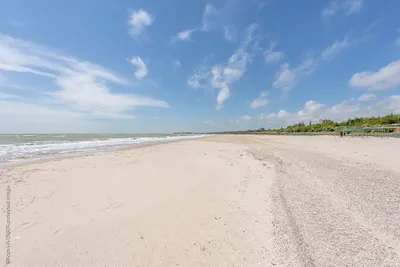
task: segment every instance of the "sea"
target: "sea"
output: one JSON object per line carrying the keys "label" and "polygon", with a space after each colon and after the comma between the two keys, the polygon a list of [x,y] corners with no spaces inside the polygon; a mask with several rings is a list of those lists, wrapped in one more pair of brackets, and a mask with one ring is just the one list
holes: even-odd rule
{"label": "sea", "polygon": [[0,166],[12,164],[23,163],[42,159],[69,155],[90,154],[102,153],[106,151],[125,147],[136,146],[142,144],[163,143],[191,139],[196,139],[204,137],[206,135],[184,134],[0,134]]}

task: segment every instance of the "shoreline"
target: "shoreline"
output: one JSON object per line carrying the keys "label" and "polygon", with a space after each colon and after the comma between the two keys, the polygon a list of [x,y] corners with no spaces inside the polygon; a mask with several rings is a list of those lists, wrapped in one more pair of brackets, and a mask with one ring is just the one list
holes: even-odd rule
{"label": "shoreline", "polygon": [[58,161],[71,158],[81,158],[83,157],[96,156],[120,151],[143,148],[145,147],[165,144],[185,141],[196,140],[201,139],[206,137],[200,137],[198,138],[189,139],[175,140],[161,142],[145,143],[110,147],[103,150],[88,152],[82,152],[59,154],[54,154],[44,157],[26,160],[21,160],[21,162],[17,162],[7,163],[0,164],[0,170],[15,167],[23,166],[33,164],[49,162],[54,161]]}
{"label": "shoreline", "polygon": [[[202,136],[197,138],[189,139],[175,140],[159,142],[149,143],[144,143],[128,145],[120,146],[109,147],[103,150],[88,152],[82,152],[59,154],[55,154],[44,157],[34,159],[24,160],[20,162],[4,163],[0,164],[0,170],[14,167],[18,167],[32,164],[36,164],[45,162],[58,161],[71,158],[78,158],[94,156],[102,155],[116,152],[121,151],[138,149],[146,147],[165,144],[185,141],[198,140],[214,136],[261,136],[282,138],[289,137],[328,137],[341,138],[333,134],[269,134],[247,133],[243,134],[213,134]],[[383,139],[391,137],[395,139],[399,138],[400,140],[400,135],[388,136],[378,136],[371,135],[367,136],[353,135],[349,135],[342,138],[341,139],[345,140],[349,138],[353,139],[364,139],[370,137],[377,139]]]}

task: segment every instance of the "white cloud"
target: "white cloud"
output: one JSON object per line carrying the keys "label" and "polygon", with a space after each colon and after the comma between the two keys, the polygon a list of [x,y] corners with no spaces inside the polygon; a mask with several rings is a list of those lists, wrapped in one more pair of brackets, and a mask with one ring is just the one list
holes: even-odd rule
{"label": "white cloud", "polygon": [[236,41],[237,35],[236,28],[230,24],[229,13],[228,15],[226,11],[228,6],[218,9],[212,4],[207,4],[202,15],[201,26],[191,29],[186,30],[178,33],[176,36],[172,37],[172,42],[179,41],[187,41],[191,40],[191,33],[198,31],[209,32],[218,29],[222,29],[224,34],[225,39],[230,42]]}
{"label": "white cloud", "polygon": [[324,116],[323,112],[321,112],[325,105],[316,102],[312,100],[306,102],[303,108],[297,112],[289,112],[285,110],[281,110],[277,113],[271,113],[264,116],[264,119],[271,122],[287,125],[296,123],[301,122],[316,121]]}
{"label": "white cloud", "polygon": [[183,40],[190,40],[190,34],[194,31],[192,30],[184,30],[186,31],[179,32],[177,35],[178,39]]}
{"label": "white cloud", "polygon": [[190,41],[191,39],[191,35],[192,33],[197,31],[199,29],[188,29],[177,33],[176,36],[172,37],[172,42],[179,41]]}
{"label": "white cloud", "polygon": [[315,69],[317,64],[316,60],[312,57],[308,57],[294,70],[300,75],[309,75],[313,73]]}
{"label": "white cloud", "polygon": [[235,41],[236,39],[236,30],[233,26],[227,25],[223,27],[224,31],[224,35],[226,39],[227,40],[231,42]]}
{"label": "white cloud", "polygon": [[221,108],[224,102],[228,99],[230,94],[230,90],[229,86],[239,80],[243,75],[246,70],[247,65],[250,59],[250,54],[246,50],[247,46],[254,40],[254,32],[257,26],[254,24],[247,28],[247,35],[246,37],[238,49],[229,59],[227,64],[219,65],[214,66],[211,72],[211,84],[213,88],[219,88],[220,92],[217,98],[217,104],[216,106],[217,110]]}
{"label": "white cloud", "polygon": [[329,19],[334,16],[339,12],[343,12],[347,14],[345,15],[350,15],[358,12],[362,9],[364,2],[364,0],[331,0],[329,5],[323,9],[322,13],[322,17],[325,19]]}
{"label": "white cloud", "polygon": [[305,116],[309,116],[314,115],[319,113],[320,111],[325,105],[318,103],[312,100],[306,102],[304,108],[297,113],[297,115],[304,117]]}
{"label": "white cloud", "polygon": [[369,90],[385,90],[389,89],[398,88],[400,84],[400,61],[395,61],[386,66],[381,68],[377,72],[367,71],[362,72],[353,74],[349,82],[350,86],[359,88],[363,88]]}
{"label": "white cloud", "polygon": [[266,62],[271,63],[276,63],[280,61],[280,60],[284,58],[284,52],[282,51],[276,51],[265,54],[265,58]]}
{"label": "white cloud", "polygon": [[140,57],[132,57],[130,61],[136,68],[136,70],[134,74],[137,79],[141,79],[147,76],[149,72],[147,66],[144,62]]}
{"label": "white cloud", "polygon": [[216,109],[218,110],[222,108],[223,104],[230,96],[230,86],[239,80],[240,80],[244,73],[252,55],[247,51],[249,46],[253,43],[255,39],[254,34],[257,28],[257,24],[251,24],[246,30],[246,35],[242,42],[233,55],[229,58],[227,63],[221,64],[216,64],[209,69],[199,69],[195,71],[195,73],[190,76],[188,80],[188,85],[194,88],[206,88],[210,86],[213,88],[220,90],[217,97]]}
{"label": "white cloud", "polygon": [[391,113],[400,114],[400,95],[393,95],[378,103],[378,105],[387,113]]}
{"label": "white cloud", "polygon": [[277,74],[277,78],[276,79],[273,83],[273,87],[276,88],[281,89],[288,90],[292,88],[297,85],[297,80],[295,71],[290,69],[290,68],[289,64],[285,63],[281,65],[281,69],[280,70]]}
{"label": "white cloud", "polygon": [[358,101],[367,102],[375,99],[376,97],[376,95],[372,94],[368,94],[369,93],[365,94],[362,94],[358,99]]}
{"label": "white cloud", "polygon": [[[288,63],[281,64],[281,69],[277,72],[275,81],[273,83],[273,87],[278,89],[282,89],[284,93],[298,85],[302,77],[310,75],[314,72],[321,60],[330,60],[334,58],[343,51],[349,47],[350,47],[357,42],[350,42],[346,36],[343,40],[338,40],[328,47],[322,52],[320,57],[315,57],[310,54],[305,58],[305,60],[298,65],[294,67],[290,67]],[[266,52],[266,61],[268,62],[279,61],[283,56],[278,55],[274,55],[273,50],[277,43],[272,42],[269,49]]]}
{"label": "white cloud", "polygon": [[112,82],[124,84],[126,82],[120,77],[108,70],[100,66],[87,62],[81,62],[73,58],[60,53],[53,52],[52,50],[21,40],[7,36],[0,35],[0,70],[3,70],[12,72],[29,73],[52,78],[56,78],[59,73],[62,73],[74,71],[87,73]]}
{"label": "white cloud", "polygon": [[[41,46],[32,43],[9,37],[0,35],[0,69],[20,73],[19,75],[25,75],[26,73],[38,75],[48,79],[56,85],[56,87],[47,89],[43,89],[35,99],[35,107],[44,112],[55,112],[61,108],[67,110],[63,114],[83,114],[85,118],[90,117],[115,119],[122,118],[133,118],[128,112],[137,107],[143,106],[160,107],[166,108],[170,106],[166,102],[148,97],[139,95],[131,94],[114,93],[111,85],[124,86],[126,84],[125,80],[112,72],[100,66],[84,61],[80,61],[71,57]],[[4,108],[1,108],[0,113],[6,112]],[[25,100],[21,98],[19,101],[22,104]],[[12,106],[17,106],[14,102]]]}
{"label": "white cloud", "polygon": [[349,117],[353,117],[366,116],[367,113],[362,112],[362,108],[359,103],[358,103],[351,99],[352,100],[345,100],[336,105],[327,108],[324,113],[325,113],[325,117],[329,118],[329,119],[342,121],[348,119]]}
{"label": "white cloud", "polygon": [[204,121],[204,125],[205,124],[209,126],[214,126],[217,124],[213,121],[209,120],[208,121]]}
{"label": "white cloud", "polygon": [[230,92],[229,87],[225,86],[223,86],[218,94],[217,99],[216,110],[220,110],[223,106],[223,102],[225,102],[230,96]]}
{"label": "white cloud", "polygon": [[187,85],[195,89],[204,88],[202,89],[208,88],[207,80],[210,76],[210,71],[202,67],[200,68],[199,68],[188,78]]}
{"label": "white cloud", "polygon": [[288,63],[281,64],[280,71],[277,72],[275,81],[273,83],[273,87],[278,89],[282,89],[284,93],[288,92],[291,89],[298,85],[300,79],[305,76],[311,75],[314,71],[318,62],[312,57],[308,56],[304,61],[297,66],[293,68],[290,67]]}
{"label": "white cloud", "polygon": [[203,13],[202,20],[202,28],[200,28],[204,31],[210,31],[220,25],[221,21],[221,14],[218,9],[217,9],[211,4],[207,4]]}
{"label": "white cloud", "polygon": [[267,106],[269,104],[269,100],[267,99],[268,93],[265,91],[264,90],[256,99],[251,102],[251,107],[254,109]]}
{"label": "white cloud", "polygon": [[95,77],[92,77],[86,74],[72,73],[57,78],[56,83],[60,89],[59,91],[49,94],[62,103],[69,103],[73,109],[79,111],[90,112],[101,115],[98,117],[111,118],[127,118],[126,112],[130,110],[134,107],[142,106],[159,107],[168,107],[168,104],[163,101],[144,96],[129,94],[112,94],[109,88],[101,82],[97,81]]}
{"label": "white cloud", "polygon": [[310,121],[317,122],[321,119],[330,119],[336,121],[344,121],[349,118],[358,117],[383,116],[392,113],[400,113],[400,95],[392,95],[380,101],[373,103],[358,102],[352,99],[343,101],[335,105],[331,106],[324,105],[311,100],[306,102],[303,108],[296,112],[289,112],[285,110],[281,110],[277,113],[272,113],[260,116],[257,116],[273,125],[289,125],[300,122],[308,123]]}
{"label": "white cloud", "polygon": [[274,51],[275,46],[276,48],[277,43],[275,42],[271,42],[269,48],[265,53],[265,59],[267,63],[276,63],[283,59],[285,55],[283,51]]}
{"label": "white cloud", "polygon": [[138,9],[140,10],[134,10],[130,13],[129,22],[128,22],[130,27],[129,32],[131,36],[135,39],[138,39],[144,32],[146,27],[147,27],[152,25],[154,21],[154,17],[146,11],[142,9]]}
{"label": "white cloud", "polygon": [[349,42],[347,37],[342,40],[337,40],[331,45],[325,49],[321,55],[322,60],[331,60],[346,49],[350,47],[352,44]]}

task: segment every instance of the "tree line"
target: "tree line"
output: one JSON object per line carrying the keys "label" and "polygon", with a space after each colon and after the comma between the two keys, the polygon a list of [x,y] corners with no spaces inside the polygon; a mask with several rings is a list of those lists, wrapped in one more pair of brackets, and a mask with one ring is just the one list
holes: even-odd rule
{"label": "tree line", "polygon": [[267,133],[272,134],[289,133],[316,133],[314,134],[323,133],[331,133],[338,132],[342,131],[347,128],[372,128],[370,129],[366,129],[367,132],[375,132],[393,133],[397,129],[391,128],[392,129],[386,128],[378,129],[379,127],[392,126],[397,127],[398,125],[400,130],[400,114],[393,114],[393,113],[385,116],[371,117],[367,117],[349,118],[348,120],[340,122],[336,122],[332,120],[327,119],[321,120],[317,123],[313,123],[310,121],[307,123],[301,122],[278,129],[267,129],[263,128],[255,129],[251,129],[244,131],[235,131],[230,133]]}
{"label": "tree line", "polygon": [[[382,126],[390,126],[394,124],[400,124],[400,114],[389,114],[382,117],[369,117],[349,118],[347,121],[337,122],[330,120],[322,120],[318,123],[312,125],[311,120],[308,125],[302,122],[292,125],[286,127],[281,129],[282,131],[291,133],[292,132],[337,132],[342,130],[346,128],[376,128]],[[387,132],[392,132],[396,129],[387,129]],[[370,129],[371,131],[374,129]]]}

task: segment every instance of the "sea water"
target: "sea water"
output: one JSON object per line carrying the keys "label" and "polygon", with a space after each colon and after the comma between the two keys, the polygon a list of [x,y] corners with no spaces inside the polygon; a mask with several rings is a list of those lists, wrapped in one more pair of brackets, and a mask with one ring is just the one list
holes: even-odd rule
{"label": "sea water", "polygon": [[135,145],[176,141],[190,139],[194,139],[204,137],[204,135],[188,135],[166,134],[6,134],[0,135],[0,165],[29,161],[45,158],[67,155],[94,153],[102,152],[113,148],[133,146]]}

